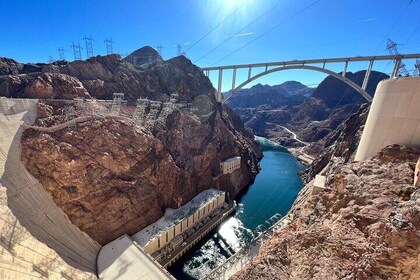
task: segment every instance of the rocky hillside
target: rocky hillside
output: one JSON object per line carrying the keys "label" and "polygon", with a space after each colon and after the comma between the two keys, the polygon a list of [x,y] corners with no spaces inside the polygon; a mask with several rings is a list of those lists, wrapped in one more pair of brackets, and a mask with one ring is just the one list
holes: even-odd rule
{"label": "rocky hillside", "polygon": [[[104,99],[112,99],[113,92],[123,92],[127,101],[134,101],[140,97],[146,97],[153,100],[167,100],[172,93],[178,93],[181,101],[188,101],[201,94],[209,95],[214,90],[209,79],[204,79],[200,70],[182,55],[164,62],[157,52],[152,56],[150,48],[142,48],[129,55],[125,60],[118,55],[96,56],[84,61],[80,60],[72,62],[60,61],[45,65],[41,64],[31,72],[23,71],[31,65],[18,64],[10,59],[0,59],[9,63],[3,63],[3,76],[0,76],[0,96],[10,97],[67,99],[77,97]],[[148,65],[142,64],[141,57],[147,57]],[[137,58],[134,65],[129,61]],[[144,50],[145,54],[141,55]]]}
{"label": "rocky hillside", "polygon": [[[111,98],[113,92],[124,92],[129,103],[123,106],[119,117],[101,117],[112,108],[109,102],[74,102],[55,100],[43,101],[38,104],[38,118],[34,126],[54,128],[52,132],[44,132],[34,128],[27,128],[22,138],[22,160],[29,172],[36,177],[51,194],[57,205],[62,208],[72,222],[100,243],[104,244],[126,233],[135,233],[161,217],[165,208],[176,208],[186,203],[201,191],[212,187],[227,191],[233,197],[256,176],[253,166],[262,155],[260,148],[253,139],[253,135],[247,132],[238,116],[225,106],[216,103],[214,99],[214,88],[201,71],[183,56],[164,61],[158,58],[153,61],[148,59],[146,65],[138,60],[133,64],[116,55],[95,57],[85,61],[59,62],[43,66],[42,71],[19,75],[7,75],[0,78],[5,96],[63,99],[70,99],[74,97],[97,98]],[[167,101],[171,93],[178,93],[178,103],[193,102],[198,108],[198,112],[174,108],[163,118],[155,121],[146,130],[144,120],[133,121],[134,101],[139,97]],[[229,175],[220,175],[220,161],[235,155],[242,156],[241,169]],[[73,112],[78,124],[72,128],[60,125],[69,120],[68,111]],[[141,50],[133,53],[132,57],[143,57]],[[200,109],[209,109],[204,116]]]}
{"label": "rocky hillside", "polygon": [[352,115],[337,127],[337,129],[318,141],[312,143],[303,149],[305,153],[316,156],[316,158],[312,164],[301,174],[304,181],[308,182],[314,178],[316,174],[317,174],[327,167],[331,169],[338,164],[346,163],[353,160],[366,122],[370,107],[366,104],[360,107],[359,111]]}
{"label": "rocky hillside", "polygon": [[[258,86],[248,92],[238,92],[228,104],[241,116],[247,127],[251,128],[256,134],[266,137],[289,147],[300,146],[301,142],[290,140],[294,137],[282,127],[286,127],[297,134],[298,138],[305,142],[315,142],[321,139],[334,130],[346,119],[352,114],[358,111],[360,106],[365,100],[352,88],[334,77],[328,76],[313,90],[301,88],[305,86],[296,87],[296,82],[290,82],[277,86]],[[368,93],[373,96],[377,84],[389,76],[373,70],[367,88]],[[348,72],[346,76],[357,84],[361,85],[366,71],[361,71],[354,73]],[[297,95],[292,95],[294,99],[287,98],[292,90],[297,90]],[[279,87],[284,90],[274,95]],[[288,83],[290,88],[288,95],[286,90]],[[254,100],[245,103],[244,99]]]}
{"label": "rocky hillside", "polygon": [[420,274],[420,240],[419,236],[420,226],[420,188],[413,187],[414,165],[420,155],[420,151],[395,145],[384,148],[378,155],[366,161],[343,163],[326,172],[328,189],[315,195],[310,194],[311,184],[306,185],[299,195],[291,212],[292,222],[287,226],[274,234],[272,238],[263,244],[257,257],[231,279],[417,279]]}
{"label": "rocky hillside", "polygon": [[[420,274],[420,240],[419,236],[420,226],[420,188],[413,187],[414,167],[420,155],[420,149],[410,149],[397,145],[386,147],[374,157],[361,163],[353,161],[370,107],[364,104],[357,113],[353,115],[322,139],[307,146],[305,151],[320,156],[301,174],[306,184],[299,194],[289,214],[292,222],[274,234],[272,238],[263,244],[258,255],[241,271],[235,275],[232,279],[417,279]],[[321,174],[327,177],[326,189],[314,195],[311,194],[315,174]]]}
{"label": "rocky hillside", "polygon": [[[307,97],[311,95],[314,90],[298,82],[293,81],[289,81],[282,84],[273,86],[258,84],[248,89],[241,89],[226,102],[232,108],[238,109],[242,108],[253,109],[272,109],[285,108],[296,105],[301,104]],[[224,95],[229,96],[230,92],[229,92]],[[247,119],[243,120],[247,122]]]}

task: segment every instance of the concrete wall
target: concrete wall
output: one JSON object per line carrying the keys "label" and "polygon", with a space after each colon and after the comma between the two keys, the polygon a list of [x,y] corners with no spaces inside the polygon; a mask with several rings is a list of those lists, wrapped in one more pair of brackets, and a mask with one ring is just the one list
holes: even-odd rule
{"label": "concrete wall", "polygon": [[96,265],[96,257],[100,247],[97,243],[71,223],[68,218],[60,208],[56,206],[51,196],[33,176],[27,172],[20,160],[20,141],[23,129],[22,124],[33,124],[37,111],[37,100],[0,98],[0,246],[0,279],[34,279],[38,278],[51,279],[95,279]]}
{"label": "concrete wall", "polygon": [[356,161],[364,160],[373,156],[387,145],[396,144],[404,145],[409,147],[414,146],[420,146],[420,77],[409,77],[405,78],[389,79],[379,83],[372,103],[368,117],[355,158]]}
{"label": "concrete wall", "polygon": [[149,256],[143,250],[140,246],[136,245],[130,237],[125,235],[103,246],[98,256],[97,262],[98,264],[98,273],[101,279],[107,280],[116,279],[122,279],[139,280],[143,279],[154,280],[176,280],[169,273]]}

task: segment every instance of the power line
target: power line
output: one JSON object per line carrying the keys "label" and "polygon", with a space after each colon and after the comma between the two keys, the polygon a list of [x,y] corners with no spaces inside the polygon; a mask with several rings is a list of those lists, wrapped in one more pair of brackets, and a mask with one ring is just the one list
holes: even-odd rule
{"label": "power line", "polygon": [[265,12],[257,18],[248,24],[237,32],[226,39],[221,43],[209,51],[198,59],[193,62],[196,63],[200,60],[208,55],[230,40],[235,37],[239,34],[243,32],[245,30],[250,26],[259,20],[264,17],[269,13],[275,9],[280,4],[278,1],[278,3]]}
{"label": "power line", "polygon": [[400,15],[398,16],[396,20],[390,28],[386,34],[384,38],[380,43],[376,49],[374,53],[375,54],[376,54],[383,44],[387,39],[392,30],[393,30],[405,13],[408,10],[408,6],[409,8],[411,2],[408,2],[407,5]]}
{"label": "power line", "polygon": [[82,49],[83,49],[78,42],[77,46],[74,42],[73,42],[71,46],[69,47],[73,48],[74,58],[74,60],[80,60],[82,59],[81,50]]}
{"label": "power line", "polygon": [[182,51],[182,46],[179,42],[176,46],[177,50],[177,56],[179,56],[183,54]]}
{"label": "power line", "polygon": [[322,0],[316,0],[309,5],[300,10],[296,13],[291,16],[290,18],[283,21],[273,27],[256,38],[252,40],[246,44],[239,48],[233,52],[227,55],[221,59],[211,65],[212,66],[220,62],[234,54],[238,52],[249,45],[258,40],[269,33],[276,29],[285,23],[289,20],[292,19],[310,8],[320,2]]}
{"label": "power line", "polygon": [[225,22],[235,14],[246,5],[244,4],[243,4],[240,6],[230,14],[226,17],[212,29],[209,31],[198,40],[189,47],[185,52],[186,53],[190,50],[196,45],[209,35]]}
{"label": "power line", "polygon": [[64,61],[66,60],[65,55],[65,50],[62,48],[58,48],[57,50],[59,54],[59,59],[63,61]]}
{"label": "power line", "polygon": [[[388,39],[387,42],[387,49],[391,55],[398,55],[400,54],[397,49],[397,43],[396,43],[390,39]],[[397,70],[397,74],[400,73],[403,75],[408,76],[410,76],[410,74],[405,67],[405,64],[401,62],[397,65],[398,69]],[[397,61],[394,62],[397,63]]]}
{"label": "power line", "polygon": [[163,46],[159,44],[156,49],[157,49],[158,52],[160,56],[162,56]]}
{"label": "power line", "polygon": [[91,43],[95,40],[90,36],[88,37],[85,35],[83,39],[85,42],[86,46],[86,50],[87,58],[93,57],[93,43]]}
{"label": "power line", "polygon": [[56,61],[55,60],[52,56],[49,56],[48,63],[52,63]]}
{"label": "power line", "polygon": [[111,39],[113,38],[108,39],[107,37],[104,41],[106,45],[107,55],[113,54],[113,45],[115,42]]}

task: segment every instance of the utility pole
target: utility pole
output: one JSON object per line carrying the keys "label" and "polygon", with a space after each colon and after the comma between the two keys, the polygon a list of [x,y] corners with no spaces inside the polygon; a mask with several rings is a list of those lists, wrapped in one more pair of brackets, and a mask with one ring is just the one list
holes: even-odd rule
{"label": "utility pole", "polygon": [[107,53],[107,55],[113,54],[113,43],[116,43],[111,39],[113,38],[108,39],[107,37],[104,41],[106,45]]}
{"label": "utility pole", "polygon": [[77,45],[73,42],[71,46],[69,46],[73,48],[74,56],[74,60],[81,60],[82,58],[81,52],[82,46],[81,48],[79,42]]}
{"label": "utility pole", "polygon": [[62,48],[58,48],[57,50],[59,54],[59,58],[61,61],[65,61],[66,60],[65,57],[65,50]]}
{"label": "utility pole", "polygon": [[162,56],[162,54],[163,46],[159,44],[157,47],[157,50],[160,56]]}
{"label": "utility pole", "polygon": [[87,58],[93,57],[93,44],[92,42],[94,41],[91,36],[87,37],[85,34],[85,37],[83,39],[85,42],[86,46],[86,50]]}
{"label": "utility pole", "polygon": [[[397,49],[397,43],[396,43],[390,39],[388,39],[387,42],[387,46],[386,48],[391,55],[399,55],[399,53]],[[400,58],[395,61],[396,64],[398,60],[400,64],[399,66],[395,66],[398,68],[398,73],[396,74],[399,74],[403,76],[410,76],[410,75],[409,71],[405,68],[405,64],[402,63]]]}
{"label": "utility pole", "polygon": [[177,56],[178,56],[182,55],[182,47],[180,43],[178,43],[176,47],[177,49]]}

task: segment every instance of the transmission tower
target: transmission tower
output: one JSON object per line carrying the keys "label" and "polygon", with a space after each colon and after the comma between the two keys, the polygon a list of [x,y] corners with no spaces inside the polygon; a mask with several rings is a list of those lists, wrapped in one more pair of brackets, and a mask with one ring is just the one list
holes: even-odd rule
{"label": "transmission tower", "polygon": [[417,59],[415,64],[414,65],[415,69],[413,75],[420,75],[420,59]]}
{"label": "transmission tower", "polygon": [[86,50],[87,58],[93,57],[93,43],[91,42],[95,41],[90,37],[92,36],[87,37],[85,34],[85,37],[83,39],[85,42],[86,46]]}
{"label": "transmission tower", "polygon": [[159,44],[157,47],[157,50],[160,56],[162,56],[162,54],[163,46]]}
{"label": "transmission tower", "polygon": [[48,63],[52,63],[56,61],[55,60],[52,56],[49,56]]}
{"label": "transmission tower", "polygon": [[65,50],[62,48],[58,48],[57,50],[59,54],[59,59],[63,61],[66,60],[65,57]]}
{"label": "transmission tower", "polygon": [[108,39],[107,37],[104,41],[106,45],[107,55],[113,54],[113,45],[115,42],[111,39],[113,38]]}
{"label": "transmission tower", "polygon": [[80,60],[82,59],[81,50],[82,49],[83,49],[78,42],[77,46],[74,42],[73,42],[71,46],[69,46],[73,48],[74,56],[74,60]]}
{"label": "transmission tower", "polygon": [[143,126],[145,118],[146,113],[146,109],[149,105],[149,100],[147,99],[139,99],[138,98],[136,107],[132,117],[134,125],[135,124],[137,124]]}
{"label": "transmission tower", "polygon": [[176,47],[177,49],[177,56],[183,55],[182,54],[182,48],[181,44],[178,43]]}
{"label": "transmission tower", "polygon": [[123,101],[124,97],[124,93],[113,93],[113,100],[111,108],[110,115],[114,116],[118,116],[120,113],[121,108],[121,104]]}
{"label": "transmission tower", "polygon": [[[396,43],[390,39],[388,39],[387,42],[387,48],[388,52],[392,55],[399,55],[399,53],[397,49],[397,43]],[[404,64],[401,62],[399,66],[398,72],[397,74],[404,76],[410,76],[410,74],[406,68],[405,69],[405,64]]]}

